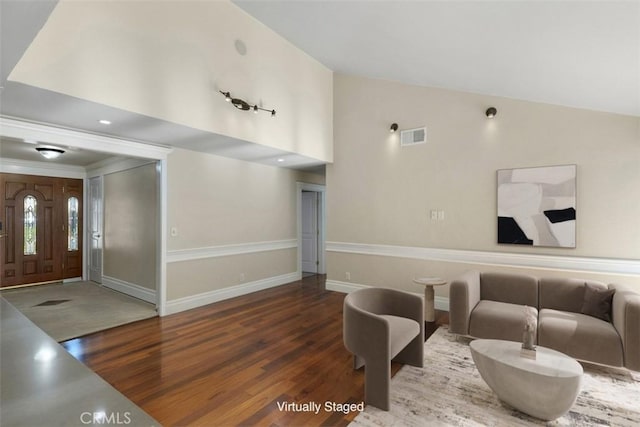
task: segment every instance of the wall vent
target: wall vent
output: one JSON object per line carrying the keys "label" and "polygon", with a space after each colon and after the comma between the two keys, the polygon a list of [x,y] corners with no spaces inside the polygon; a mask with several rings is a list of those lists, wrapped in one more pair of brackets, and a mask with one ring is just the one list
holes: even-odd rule
{"label": "wall vent", "polygon": [[419,128],[411,129],[401,131],[400,144],[402,146],[409,146],[426,143],[426,127]]}

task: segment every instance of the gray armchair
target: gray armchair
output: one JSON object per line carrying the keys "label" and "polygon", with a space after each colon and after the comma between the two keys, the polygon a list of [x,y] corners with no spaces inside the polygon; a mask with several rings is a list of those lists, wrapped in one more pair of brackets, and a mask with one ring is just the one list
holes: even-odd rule
{"label": "gray armchair", "polygon": [[372,405],[384,410],[389,410],[390,405],[389,388],[391,371],[390,366],[391,360],[423,368],[424,336],[424,303],[421,297],[392,289],[374,288],[367,288],[352,292],[345,297],[344,304],[343,338],[345,346],[354,356],[354,369],[365,366],[365,403]]}

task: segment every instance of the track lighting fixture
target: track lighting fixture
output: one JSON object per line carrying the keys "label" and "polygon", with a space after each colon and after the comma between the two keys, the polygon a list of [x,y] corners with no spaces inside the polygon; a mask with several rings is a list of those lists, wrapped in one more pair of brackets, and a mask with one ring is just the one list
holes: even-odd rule
{"label": "track lighting fixture", "polygon": [[276,115],[276,111],[272,108],[271,110],[260,107],[256,104],[252,105],[243,100],[239,98],[233,98],[229,92],[218,91],[224,96],[225,96],[225,100],[235,106],[237,109],[247,111],[252,110],[256,115],[259,110],[271,113],[272,118]]}
{"label": "track lighting fixture", "polygon": [[491,119],[495,117],[497,113],[497,109],[494,107],[489,107],[486,111],[486,116]]}
{"label": "track lighting fixture", "polygon": [[398,129],[398,125],[397,123],[393,123],[390,128],[390,132],[393,133],[397,131]]}

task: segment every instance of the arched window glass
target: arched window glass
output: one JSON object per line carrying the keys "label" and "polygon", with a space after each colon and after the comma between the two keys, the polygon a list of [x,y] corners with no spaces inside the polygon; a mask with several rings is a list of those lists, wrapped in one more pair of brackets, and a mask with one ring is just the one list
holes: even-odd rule
{"label": "arched window glass", "polygon": [[78,198],[74,197],[70,197],[68,200],[68,251],[78,251],[78,213],[79,205]]}
{"label": "arched window glass", "polygon": [[24,255],[36,255],[36,223],[37,225],[36,208],[37,202],[34,196],[29,195],[24,198]]}

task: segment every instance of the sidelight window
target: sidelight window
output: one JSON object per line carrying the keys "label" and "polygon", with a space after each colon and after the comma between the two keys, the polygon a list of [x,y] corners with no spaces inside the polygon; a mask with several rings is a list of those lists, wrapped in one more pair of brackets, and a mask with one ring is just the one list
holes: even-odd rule
{"label": "sidelight window", "polygon": [[37,222],[36,213],[36,208],[37,202],[34,196],[29,195],[24,198],[24,255],[36,255],[36,220]]}
{"label": "sidelight window", "polygon": [[78,217],[79,203],[78,198],[74,197],[70,197],[68,200],[68,251],[78,251]]}

